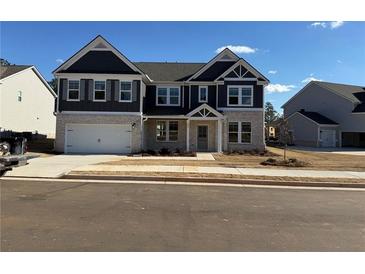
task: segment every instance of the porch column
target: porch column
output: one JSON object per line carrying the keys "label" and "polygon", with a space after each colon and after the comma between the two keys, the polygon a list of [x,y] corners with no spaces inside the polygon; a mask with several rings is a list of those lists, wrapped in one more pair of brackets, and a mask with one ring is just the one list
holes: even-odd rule
{"label": "porch column", "polygon": [[219,119],[217,121],[217,144],[218,148],[217,149],[218,153],[221,153],[222,151],[222,121],[223,120]]}
{"label": "porch column", "polygon": [[190,135],[190,121],[188,118],[186,121],[186,150],[189,151],[190,151],[189,137]]}

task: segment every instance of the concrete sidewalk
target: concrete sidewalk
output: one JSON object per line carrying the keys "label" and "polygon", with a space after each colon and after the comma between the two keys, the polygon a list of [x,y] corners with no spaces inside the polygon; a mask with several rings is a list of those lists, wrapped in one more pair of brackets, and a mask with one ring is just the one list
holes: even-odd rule
{"label": "concrete sidewalk", "polygon": [[228,174],[241,175],[262,176],[285,177],[296,177],[319,178],[332,178],[355,179],[365,179],[365,172],[341,171],[328,171],[310,170],[288,169],[258,168],[241,168],[219,167],[209,167],[187,166],[175,165],[177,166],[149,165],[88,165],[73,169],[72,172],[122,172],[144,172],[179,173],[195,173],[218,174]]}
{"label": "concrete sidewalk", "polygon": [[100,162],[109,161],[115,160],[120,158],[120,156],[114,155],[59,155],[51,157],[29,159],[27,165],[15,168],[11,171],[7,172],[3,177],[23,177],[54,178],[58,178],[66,174],[72,170],[80,166],[95,164]]}

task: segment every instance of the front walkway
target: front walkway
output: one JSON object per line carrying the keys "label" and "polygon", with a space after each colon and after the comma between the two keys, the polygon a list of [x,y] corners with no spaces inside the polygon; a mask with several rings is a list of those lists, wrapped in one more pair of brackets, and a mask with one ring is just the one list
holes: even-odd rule
{"label": "front walkway", "polygon": [[256,168],[241,168],[219,167],[211,167],[189,166],[178,165],[174,166],[152,165],[106,165],[103,164],[99,165],[89,165],[73,169],[72,172],[80,172],[84,173],[91,172],[99,172],[103,173],[112,172],[143,172],[150,173],[148,172],[175,173],[192,173],[217,174],[247,175],[252,176],[262,176],[285,177],[315,178],[326,178],[361,179],[365,179],[365,172],[341,171],[327,171],[309,170],[287,169]]}

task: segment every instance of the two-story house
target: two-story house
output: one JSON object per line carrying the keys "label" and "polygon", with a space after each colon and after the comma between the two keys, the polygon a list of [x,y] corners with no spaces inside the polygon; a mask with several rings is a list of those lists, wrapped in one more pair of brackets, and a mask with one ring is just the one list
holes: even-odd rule
{"label": "two-story house", "polygon": [[167,148],[171,150],[196,151],[249,150],[254,149],[263,150],[265,146],[264,139],[264,87],[269,81],[251,65],[228,49],[224,50],[207,63],[132,62],[102,37],[98,36],[55,70],[54,74],[58,81],[58,88],[56,138],[56,151],[68,153],[134,153],[142,150]]}

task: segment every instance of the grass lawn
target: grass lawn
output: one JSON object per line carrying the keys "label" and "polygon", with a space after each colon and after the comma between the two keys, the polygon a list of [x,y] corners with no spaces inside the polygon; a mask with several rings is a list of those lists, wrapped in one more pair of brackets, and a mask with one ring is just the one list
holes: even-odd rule
{"label": "grass lawn", "polygon": [[279,148],[268,147],[269,152],[275,153],[278,156],[236,155],[214,154],[215,161],[180,160],[171,160],[141,159],[135,160],[124,159],[116,161],[106,162],[99,164],[122,165],[159,165],[172,166],[176,165],[197,166],[209,166],[232,167],[245,167],[291,169],[304,169],[327,170],[365,171],[365,156],[344,155],[331,153],[307,152],[289,149],[287,153],[288,158],[295,158],[301,161],[305,161],[309,164],[305,167],[296,167],[294,168],[278,166],[262,166],[260,163],[269,158],[273,158],[282,159],[283,150]]}

